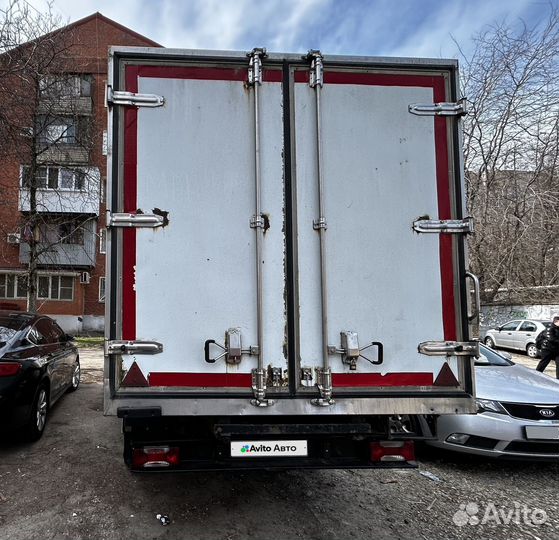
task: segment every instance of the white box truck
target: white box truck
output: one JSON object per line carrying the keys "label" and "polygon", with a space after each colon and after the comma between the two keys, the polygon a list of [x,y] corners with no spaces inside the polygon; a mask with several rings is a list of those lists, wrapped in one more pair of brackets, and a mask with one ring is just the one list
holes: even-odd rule
{"label": "white box truck", "polygon": [[460,119],[466,106],[458,97],[457,61],[331,56],[312,51],[305,55],[267,53],[265,49],[235,52],[114,47],[110,52],[107,103],[109,114],[108,143],[105,413],[123,418],[124,461],[135,470],[166,468],[180,470],[293,467],[373,467],[412,462],[414,440],[433,436],[431,416],[475,412],[473,359],[478,353],[478,343],[470,337],[470,324],[478,315],[477,279],[466,270],[465,237],[473,225],[464,212]]}

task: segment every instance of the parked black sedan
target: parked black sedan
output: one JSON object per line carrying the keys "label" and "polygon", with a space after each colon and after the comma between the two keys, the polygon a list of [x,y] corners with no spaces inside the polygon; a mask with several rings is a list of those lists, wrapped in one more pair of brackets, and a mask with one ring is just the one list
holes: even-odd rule
{"label": "parked black sedan", "polygon": [[0,311],[0,435],[16,430],[22,430],[26,440],[36,440],[40,438],[44,430],[50,408],[66,391],[76,391],[80,382],[80,366],[77,348],[72,342],[72,337],[67,335],[54,320],[46,316],[20,312]]}

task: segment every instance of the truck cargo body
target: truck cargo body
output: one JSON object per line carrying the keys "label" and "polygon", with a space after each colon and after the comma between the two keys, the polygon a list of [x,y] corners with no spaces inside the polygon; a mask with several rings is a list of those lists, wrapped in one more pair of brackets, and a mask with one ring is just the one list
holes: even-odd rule
{"label": "truck cargo body", "polygon": [[114,47],[111,51],[107,100],[109,110],[107,213],[108,239],[106,305],[105,413],[123,417],[126,461],[136,468],[161,466],[180,469],[291,466],[372,466],[379,441],[402,441],[431,435],[422,415],[474,412],[473,359],[478,345],[470,339],[469,322],[477,316],[476,301],[468,302],[470,274],[465,269],[465,236],[472,224],[464,215],[460,123],[463,104],[458,101],[456,61],[323,56],[315,51],[306,56],[267,53],[260,49],[247,53]]}

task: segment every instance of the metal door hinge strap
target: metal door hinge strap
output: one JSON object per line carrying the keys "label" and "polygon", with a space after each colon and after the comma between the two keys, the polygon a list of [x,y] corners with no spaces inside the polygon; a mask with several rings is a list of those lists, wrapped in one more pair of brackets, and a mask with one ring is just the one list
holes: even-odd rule
{"label": "metal door hinge strap", "polygon": [[163,344],[153,341],[137,341],[115,340],[106,342],[106,350],[107,354],[158,354],[163,352]]}
{"label": "metal door hinge strap", "polygon": [[474,232],[474,221],[472,217],[467,217],[461,220],[438,220],[422,219],[416,220],[413,224],[414,231],[421,233],[431,233],[470,234]]}
{"label": "metal door hinge strap", "polygon": [[148,228],[155,228],[163,226],[165,222],[164,216],[151,214],[116,213],[107,213],[107,227],[125,227]]}
{"label": "metal door hinge strap", "polygon": [[113,90],[111,86],[107,86],[106,101],[108,105],[124,105],[140,107],[159,107],[165,105],[165,97],[153,94],[148,94],[136,93],[125,91],[119,91]]}
{"label": "metal door hinge strap", "polygon": [[427,341],[419,344],[418,349],[419,353],[430,356],[479,356],[479,342],[474,341],[468,342],[446,341]]}
{"label": "metal door hinge strap", "polygon": [[311,64],[309,79],[309,86],[313,88],[317,86],[322,87],[324,82],[323,73],[323,56],[319,50],[309,50],[308,54],[304,57],[306,60],[310,60]]}
{"label": "metal door hinge strap", "polygon": [[251,53],[246,54],[249,58],[248,79],[248,84],[251,85],[262,85],[262,59],[267,56],[266,49],[264,48],[254,48]]}
{"label": "metal door hinge strap", "polygon": [[465,98],[455,102],[443,102],[431,104],[409,104],[409,113],[420,116],[462,116],[467,114],[467,103]]}

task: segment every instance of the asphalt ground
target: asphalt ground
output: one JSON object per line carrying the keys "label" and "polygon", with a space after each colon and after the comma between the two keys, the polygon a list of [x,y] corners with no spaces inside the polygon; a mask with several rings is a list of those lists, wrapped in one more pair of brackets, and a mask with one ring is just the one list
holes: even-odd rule
{"label": "asphalt ground", "polygon": [[[347,470],[163,474],[142,475],[130,473],[123,463],[120,420],[102,415],[102,354],[100,349],[84,349],[80,352],[83,374],[82,386],[75,393],[66,395],[54,406],[43,439],[31,445],[9,440],[0,443],[0,539],[189,539],[314,539],[361,538],[365,539],[444,538],[546,539],[559,538],[559,464],[495,461],[437,452],[427,447],[419,448],[418,468],[411,470]],[[536,361],[518,355],[520,362],[534,368]],[[162,525],[157,514],[169,516],[169,525]]]}

